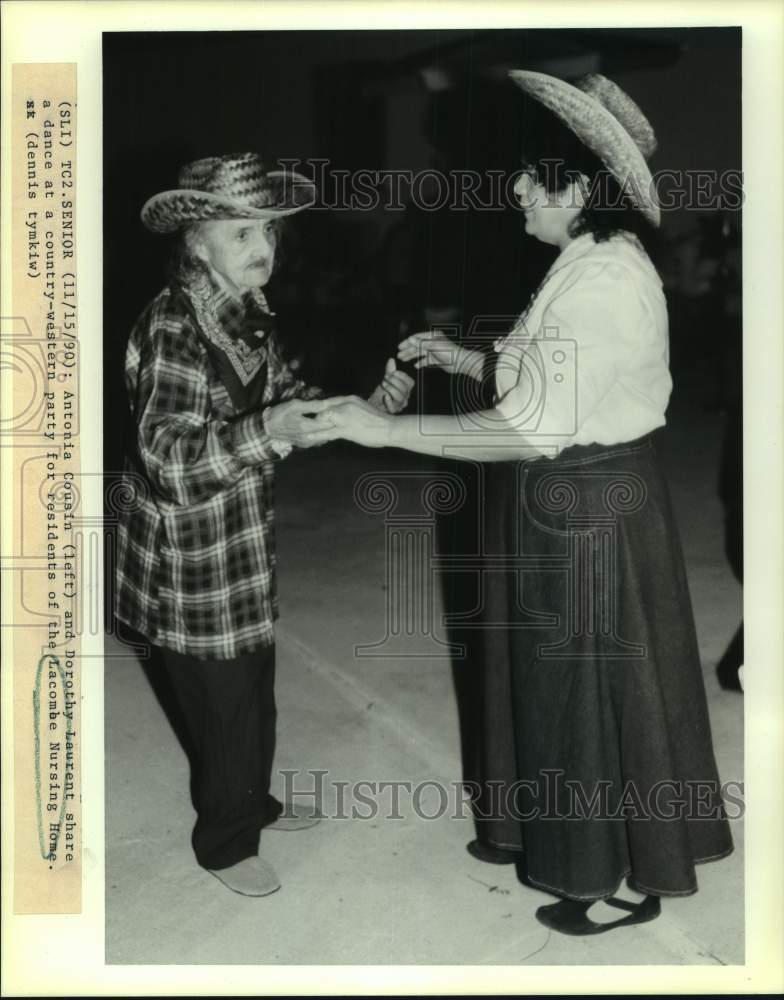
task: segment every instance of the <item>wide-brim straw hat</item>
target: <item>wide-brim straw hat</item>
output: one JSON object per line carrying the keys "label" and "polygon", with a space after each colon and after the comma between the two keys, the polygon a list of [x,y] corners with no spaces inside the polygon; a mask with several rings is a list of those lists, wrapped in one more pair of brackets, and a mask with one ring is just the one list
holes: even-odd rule
{"label": "wide-brim straw hat", "polygon": [[146,228],[158,233],[172,233],[183,226],[196,222],[229,219],[264,219],[290,215],[311,206],[316,198],[316,189],[312,181],[293,171],[267,171],[259,157],[254,152],[201,159],[183,167],[178,176],[178,188],[162,192],[151,197],[142,208],[141,217]]}
{"label": "wide-brim straw hat", "polygon": [[600,160],[616,179],[630,200],[653,225],[660,225],[660,209],[654,183],[647,161],[656,149],[656,138],[652,127],[639,107],[617,84],[600,74],[589,74],[572,84],[543,73],[523,70],[511,70],[509,75],[521,89],[556,114]]}

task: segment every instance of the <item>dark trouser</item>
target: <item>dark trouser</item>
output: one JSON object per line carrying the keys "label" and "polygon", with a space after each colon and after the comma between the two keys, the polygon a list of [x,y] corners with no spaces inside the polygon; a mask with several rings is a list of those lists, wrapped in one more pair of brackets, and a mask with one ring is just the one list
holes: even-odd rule
{"label": "dark trouser", "polygon": [[282,806],[268,793],[275,747],[276,709],[274,695],[275,654],[274,646],[229,660],[203,660],[163,649],[163,660],[191,740],[194,801],[198,816],[192,835],[193,847],[199,864],[205,868],[222,869],[257,854],[261,827],[275,820]]}

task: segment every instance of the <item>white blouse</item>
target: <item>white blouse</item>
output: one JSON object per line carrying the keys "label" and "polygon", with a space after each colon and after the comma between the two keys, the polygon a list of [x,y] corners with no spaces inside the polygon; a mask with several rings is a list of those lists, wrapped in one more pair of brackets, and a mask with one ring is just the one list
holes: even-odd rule
{"label": "white blouse", "polygon": [[575,238],[556,259],[530,303],[508,336],[497,342],[496,407],[506,425],[544,455],[554,457],[562,449],[574,444],[615,444],[633,440],[663,425],[672,385],[669,369],[668,325],[666,304],[659,276],[636,238],[620,235],[598,244],[590,233]]}

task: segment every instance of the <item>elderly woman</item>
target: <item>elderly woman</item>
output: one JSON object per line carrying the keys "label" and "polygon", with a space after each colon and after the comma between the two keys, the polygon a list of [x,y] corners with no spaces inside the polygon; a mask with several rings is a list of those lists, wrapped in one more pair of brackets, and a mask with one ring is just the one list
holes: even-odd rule
{"label": "elderly woman", "polygon": [[[541,923],[568,934],[591,934],[657,917],[661,898],[696,892],[695,864],[729,855],[733,847],[720,795],[694,624],[680,545],[651,432],[664,425],[670,390],[667,314],[661,282],[643,246],[660,217],[647,158],[656,146],[651,126],[629,96],[598,74],[573,85],[539,73],[514,71],[511,78],[524,90],[528,109],[546,124],[539,137],[529,136],[529,151],[516,190],[528,234],[560,251],[512,332],[496,344],[495,404],[491,409],[457,416],[392,416],[349,397],[318,415],[322,436],[487,462],[485,551],[493,556],[485,575],[484,776],[507,791],[488,826],[487,850],[515,860],[527,883],[562,898],[536,911]],[[415,334],[400,345],[400,357],[482,377],[483,358],[440,335]],[[601,899],[628,912],[617,920],[591,920],[587,908]],[[626,878],[633,900],[614,896]]]}
{"label": "elderly woman", "polygon": [[[270,794],[277,716],[274,691],[277,603],[273,497],[276,465],[296,447],[306,447],[321,390],[298,380],[283,358],[264,291],[275,266],[281,220],[310,206],[317,196],[312,183],[298,174],[267,170],[256,153],[204,158],[181,168],[178,187],[152,196],[142,209],[142,222],[155,234],[178,234],[170,281],[144,310],[130,335],[124,373],[134,434],[125,472],[129,501],[120,515],[114,599],[116,617],[157,647],[190,741],[196,821],[191,840],[198,863],[232,891],[249,896],[266,896],[281,887],[277,873],[259,853],[261,830],[292,831],[313,826],[317,819]],[[414,381],[390,361],[368,404],[389,413],[404,408]]]}

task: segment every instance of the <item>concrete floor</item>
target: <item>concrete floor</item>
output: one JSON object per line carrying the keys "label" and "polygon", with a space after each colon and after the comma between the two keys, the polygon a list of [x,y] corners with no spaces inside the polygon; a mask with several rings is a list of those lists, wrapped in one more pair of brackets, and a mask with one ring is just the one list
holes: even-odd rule
{"label": "concrete floor", "polygon": [[[694,896],[664,901],[662,917],[651,923],[584,940],[553,934],[535,922],[534,909],[553,898],[518,884],[513,868],[481,864],[464,851],[475,830],[468,815],[424,821],[413,814],[408,797],[401,796],[401,819],[330,819],[305,832],[263,834],[262,851],[280,873],[284,888],[264,900],[237,897],[195,864],[188,843],[194,816],[189,796],[187,761],[136,658],[108,637],[106,672],[107,774],[107,962],[114,964],[450,964],[461,965],[742,964],[744,952],[743,821],[734,821],[735,854],[698,869],[700,891]],[[281,618],[278,634],[279,771],[296,769],[295,790],[308,787],[307,770],[329,771],[328,781],[392,780],[457,782],[461,776],[458,719],[449,660],[402,655],[389,659],[357,659],[353,645],[382,639],[385,610],[383,516],[359,512],[351,495],[357,476],[374,468],[425,468],[416,458],[335,446],[288,459],[280,468],[278,493]],[[741,611],[741,593],[724,559],[720,505],[714,491],[723,418],[685,406],[667,432],[665,455],[686,552],[721,778],[743,780],[743,698],[720,690],[712,669],[734,633]],[[438,812],[438,799],[423,795],[422,809]],[[400,654],[413,651],[402,641]]]}

